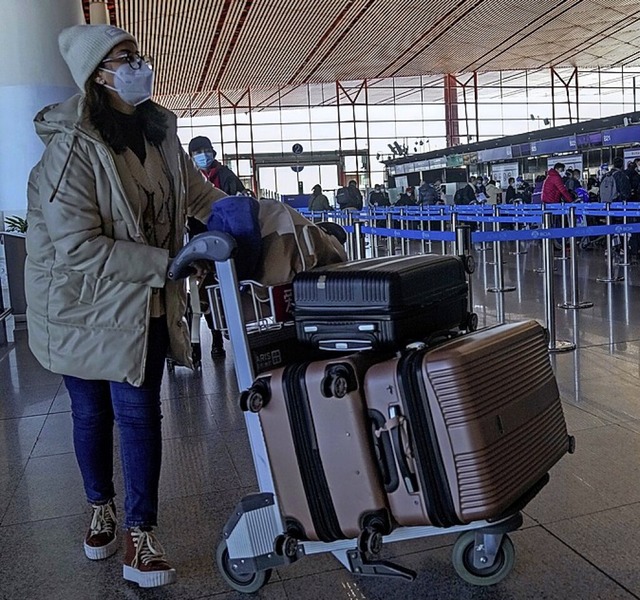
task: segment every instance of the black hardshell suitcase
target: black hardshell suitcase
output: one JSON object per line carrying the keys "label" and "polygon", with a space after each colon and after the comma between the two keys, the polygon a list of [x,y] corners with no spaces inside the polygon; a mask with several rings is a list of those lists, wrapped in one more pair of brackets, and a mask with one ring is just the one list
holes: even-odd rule
{"label": "black hardshell suitcase", "polygon": [[394,349],[405,343],[420,340],[437,331],[453,329],[473,329],[475,320],[468,310],[468,287],[464,262],[459,256],[417,255],[404,257],[387,257],[348,262],[315,269],[297,274],[293,281],[294,315],[298,339],[325,350]]}

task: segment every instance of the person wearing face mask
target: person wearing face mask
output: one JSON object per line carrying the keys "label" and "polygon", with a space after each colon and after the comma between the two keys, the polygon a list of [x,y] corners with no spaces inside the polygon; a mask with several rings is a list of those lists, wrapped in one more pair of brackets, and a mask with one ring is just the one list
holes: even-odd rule
{"label": "person wearing face mask", "polygon": [[[207,180],[230,196],[236,195],[240,193],[245,194],[247,190],[238,177],[227,167],[216,160],[216,153],[209,138],[204,136],[196,136],[189,142],[188,149],[191,158]],[[200,300],[204,308],[205,320],[211,332],[212,339],[211,356],[213,360],[222,359],[226,356],[222,334],[219,330],[215,329],[211,313],[208,309],[208,300],[206,288],[216,282],[213,274],[208,274],[200,286]],[[207,230],[198,219],[188,218],[188,224],[189,236],[190,238]]]}
{"label": "person wearing face mask", "polygon": [[82,547],[90,560],[106,559],[117,551],[119,540],[113,476],[113,426],[118,425],[124,487],[124,578],[147,588],[175,582],[176,575],[152,529],[157,526],[158,490],[162,451],[160,389],[166,355],[180,364],[191,366],[191,349],[185,321],[185,285],[166,280],[171,260],[182,246],[184,226],[188,215],[206,221],[214,202],[226,196],[204,179],[182,148],[178,138],[175,115],[151,101],[154,73],[140,53],[136,39],[124,30],[108,25],[75,25],[59,33],[59,49],[81,93],[64,102],[42,109],[35,118],[36,131],[46,146],[42,158],[30,174],[28,189],[28,229],[25,280],[29,345],[36,358],[47,369],[62,376],[71,400],[74,447],[92,517]]}
{"label": "person wearing face mask", "polygon": [[216,153],[209,138],[202,136],[196,136],[189,143],[188,149],[191,156],[195,163],[207,179],[217,187],[229,195],[235,195],[239,193],[243,193],[247,190],[240,179],[227,167],[216,160]]}

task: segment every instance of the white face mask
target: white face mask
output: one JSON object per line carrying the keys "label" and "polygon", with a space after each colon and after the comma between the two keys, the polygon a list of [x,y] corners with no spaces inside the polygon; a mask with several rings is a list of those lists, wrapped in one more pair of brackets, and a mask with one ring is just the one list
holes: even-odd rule
{"label": "white face mask", "polygon": [[154,72],[146,62],[141,62],[140,66],[136,69],[132,69],[130,65],[126,63],[121,65],[114,71],[107,69],[101,69],[114,75],[114,87],[104,84],[105,88],[115,91],[124,102],[132,106],[137,106],[142,103],[151,98],[153,89]]}

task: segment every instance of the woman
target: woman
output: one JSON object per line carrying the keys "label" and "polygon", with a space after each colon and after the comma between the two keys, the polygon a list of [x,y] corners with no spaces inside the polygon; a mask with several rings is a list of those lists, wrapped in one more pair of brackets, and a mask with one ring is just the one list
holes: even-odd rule
{"label": "woman", "polygon": [[34,126],[47,147],[29,179],[26,284],[29,346],[41,364],[53,372],[62,374],[71,399],[74,446],[88,501],[92,506],[91,524],[84,540],[85,555],[92,560],[107,558],[116,552],[118,542],[113,479],[113,422],[118,423],[125,490],[125,537],[124,578],[147,588],[175,582],[176,576],[152,530],[157,524],[158,486],[162,453],[160,389],[166,355],[186,366],[191,364],[183,285],[165,280],[169,262],[181,246],[187,215],[206,220],[213,202],[226,195],[206,182],[178,143],[175,116],[151,101],[153,72],[139,53],[135,38],[122,29],[106,25],[78,25],[64,30],[59,37],[59,49],[82,93],[37,114]]}

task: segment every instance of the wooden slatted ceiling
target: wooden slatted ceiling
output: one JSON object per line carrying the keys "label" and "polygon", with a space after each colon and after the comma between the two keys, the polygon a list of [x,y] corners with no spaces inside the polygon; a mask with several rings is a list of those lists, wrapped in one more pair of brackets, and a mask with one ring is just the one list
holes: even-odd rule
{"label": "wooden slatted ceiling", "polygon": [[[637,18],[637,2],[629,0],[419,0],[215,0],[108,0],[112,20],[138,37],[142,51],[154,55],[157,74],[156,96],[168,106],[180,111],[215,110],[218,106],[217,91],[222,91],[233,103],[244,90],[251,88],[252,103],[266,107],[305,103],[311,89],[314,103],[323,104],[335,102],[335,87],[304,86],[346,80],[374,79],[443,73],[480,72],[565,66],[598,67],[640,65],[640,22]],[[385,102],[391,95],[372,87],[370,97]],[[90,0],[83,0],[86,10]]]}

